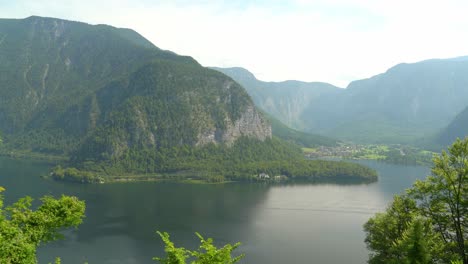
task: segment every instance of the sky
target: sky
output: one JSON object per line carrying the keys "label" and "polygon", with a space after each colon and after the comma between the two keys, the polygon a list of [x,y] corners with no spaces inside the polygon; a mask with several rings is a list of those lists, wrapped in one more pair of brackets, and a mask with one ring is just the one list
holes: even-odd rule
{"label": "sky", "polygon": [[468,1],[464,0],[391,0],[387,1],[375,0],[259,0],[253,1],[241,0],[80,0],[0,0],[0,18],[23,18],[33,15],[61,18],[95,24],[103,24],[134,29],[160,48],[191,56],[204,66],[233,67],[243,67],[255,74],[258,79],[268,81],[298,80],[327,82],[344,88],[352,81],[376,75],[399,63],[410,63],[433,58],[448,58],[468,55]]}

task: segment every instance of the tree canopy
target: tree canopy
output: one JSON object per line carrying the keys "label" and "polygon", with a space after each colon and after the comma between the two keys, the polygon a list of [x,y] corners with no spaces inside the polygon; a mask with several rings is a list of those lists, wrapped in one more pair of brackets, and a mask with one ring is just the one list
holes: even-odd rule
{"label": "tree canopy", "polygon": [[379,213],[368,221],[364,226],[366,237],[365,241],[368,247],[372,252],[369,259],[369,263],[459,263],[468,264],[468,223],[467,218],[468,210],[468,137],[463,140],[458,139],[448,148],[448,152],[444,151],[433,159],[432,173],[424,180],[419,180],[414,183],[413,187],[407,190],[405,194],[396,196],[385,212]]}
{"label": "tree canopy", "polygon": [[[31,197],[20,198],[17,202],[10,206],[4,207],[3,196],[0,195],[0,264],[37,264],[36,251],[37,247],[51,241],[59,239],[64,236],[59,232],[65,228],[76,227],[81,224],[84,217],[85,207],[85,203],[72,196],[67,196],[63,195],[58,200],[50,196],[45,196],[41,198],[41,204],[34,210],[31,209],[33,200]],[[200,247],[196,250],[189,250],[182,247],[177,248],[171,240],[168,233],[162,233],[157,231],[165,244],[166,257],[162,258],[156,257],[152,259],[163,264],[186,264],[189,259],[191,264],[234,264],[245,256],[242,254],[232,258],[232,252],[240,246],[240,242],[233,245],[227,244],[222,247],[218,248],[213,244],[213,239],[210,238],[206,239],[198,233],[195,233],[200,240]],[[56,258],[54,264],[60,264],[62,259]],[[0,193],[6,190],[0,186]]]}
{"label": "tree canopy", "polygon": [[153,260],[158,261],[162,264],[186,264],[188,259],[192,258],[191,264],[234,264],[244,257],[243,254],[233,258],[231,254],[241,243],[237,243],[233,245],[228,244],[218,249],[213,243],[213,239],[210,238],[206,239],[198,233],[195,233],[200,240],[200,245],[198,250],[188,250],[182,247],[177,248],[171,240],[169,234],[165,232],[163,233],[158,231],[157,233],[161,238],[165,244],[166,257],[164,258],[155,257]]}
{"label": "tree canopy", "polygon": [[[4,264],[33,264],[37,263],[36,250],[38,246],[48,242],[59,239],[63,236],[60,232],[63,228],[76,227],[82,222],[84,215],[85,207],[85,203],[74,197],[63,195],[60,199],[56,199],[50,196],[45,196],[40,199],[41,203],[36,210],[31,210],[33,199],[29,197],[22,198],[12,205],[7,207],[3,206],[3,196],[0,196],[0,263]],[[5,191],[0,186],[0,192]]]}

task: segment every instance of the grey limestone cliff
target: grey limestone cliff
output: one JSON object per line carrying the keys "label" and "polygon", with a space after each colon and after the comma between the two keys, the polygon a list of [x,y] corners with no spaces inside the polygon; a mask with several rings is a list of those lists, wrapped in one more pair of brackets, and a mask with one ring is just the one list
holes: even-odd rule
{"label": "grey limestone cliff", "polygon": [[272,131],[271,126],[261,114],[257,111],[253,105],[250,105],[245,111],[238,120],[232,121],[234,120],[225,119],[226,128],[222,129],[212,129],[204,133],[199,134],[197,145],[204,145],[210,143],[224,143],[231,146],[237,139],[243,136],[256,138],[262,141],[272,137]]}

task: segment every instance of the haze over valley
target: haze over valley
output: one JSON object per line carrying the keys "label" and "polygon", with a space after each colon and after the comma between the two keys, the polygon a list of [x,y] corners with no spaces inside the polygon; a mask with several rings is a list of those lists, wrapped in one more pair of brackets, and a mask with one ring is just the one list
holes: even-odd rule
{"label": "haze over valley", "polygon": [[[468,95],[468,79],[465,74],[468,69],[468,57],[462,57],[451,59],[429,60],[411,64],[399,64],[380,74],[364,80],[355,80],[345,89],[339,89],[327,83],[309,83],[297,81],[273,82],[264,82],[257,80],[254,75],[242,68],[215,68],[231,77],[245,87],[255,102],[259,107],[295,129],[332,136],[339,139],[367,143],[414,143],[422,139],[433,137],[445,128],[466,107]],[[460,138],[467,134],[466,130],[457,132]]]}
{"label": "haze over valley", "polygon": [[[118,2],[103,14],[110,22],[100,23],[79,22],[80,15],[95,20],[90,3],[72,5],[77,12],[72,14],[61,4],[45,0],[40,7],[23,0],[21,6],[5,2],[5,8],[18,17],[0,19],[0,263],[164,263],[169,264],[210,263],[442,263],[467,264],[468,120],[468,50],[455,45],[441,49],[428,42],[426,49],[409,57],[399,43],[389,47],[384,40],[393,35],[396,40],[406,39],[410,48],[412,36],[400,36],[394,32],[408,32],[393,16],[399,13],[410,29],[416,27],[404,12],[367,3],[336,3],[292,1],[221,3],[199,3],[154,1]],[[447,40],[454,36],[451,25],[463,25],[464,18],[450,2],[443,6],[454,14],[436,26],[426,15],[440,9],[430,3],[420,17],[436,32],[446,32]],[[338,35],[350,37],[346,47],[336,47]],[[387,50],[375,53],[367,45],[370,40],[378,47]],[[280,76],[307,76],[302,80],[281,80]],[[30,9],[45,15],[18,16]],[[264,22],[275,15],[285,24]],[[132,22],[138,29],[113,26]],[[179,55],[179,51],[189,51],[193,45],[195,53]],[[176,22],[170,15],[185,14]],[[409,4],[405,10],[417,10]],[[423,29],[421,39],[428,37]],[[444,50],[459,51],[455,55]]]}

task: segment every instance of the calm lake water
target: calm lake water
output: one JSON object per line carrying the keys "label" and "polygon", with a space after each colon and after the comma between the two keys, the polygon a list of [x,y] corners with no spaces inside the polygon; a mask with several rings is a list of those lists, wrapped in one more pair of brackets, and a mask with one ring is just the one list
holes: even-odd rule
{"label": "calm lake water", "polygon": [[300,263],[335,264],[340,263],[355,264],[366,263],[368,252],[365,247],[362,226],[374,213],[384,210],[394,195],[411,186],[412,182],[429,174],[429,169],[425,167],[392,165],[368,161],[359,162],[378,170],[380,179],[377,183],[358,185],[335,185],[331,184],[307,185],[273,185],[251,184],[199,185],[159,183],[129,183],[97,185],[70,184],[44,180],[38,176],[47,172],[49,166],[35,162],[0,158],[0,185],[6,188],[4,195],[8,204],[27,194],[36,198],[46,194],[57,195],[74,195],[86,201],[87,206],[85,222],[78,229],[66,231],[66,239],[40,248],[38,252],[40,263],[47,263],[61,255],[62,263],[81,264],[86,261],[90,264],[145,263],[156,263],[151,260],[153,256],[164,256],[163,244],[155,233],[156,230],[169,232],[176,245],[194,249],[198,242],[194,232],[198,231],[206,237],[212,237],[218,245],[240,241],[242,245],[236,252],[247,254],[241,263]]}

